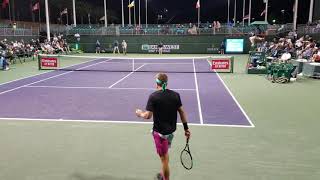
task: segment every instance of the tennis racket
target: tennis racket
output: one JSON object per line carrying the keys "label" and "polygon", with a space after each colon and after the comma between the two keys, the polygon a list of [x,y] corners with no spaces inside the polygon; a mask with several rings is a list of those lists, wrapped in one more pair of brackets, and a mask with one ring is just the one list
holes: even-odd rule
{"label": "tennis racket", "polygon": [[191,153],[189,147],[189,139],[188,137],[186,141],[186,145],[185,147],[182,151],[180,155],[180,157],[181,163],[184,168],[188,170],[191,170],[193,166],[193,161]]}

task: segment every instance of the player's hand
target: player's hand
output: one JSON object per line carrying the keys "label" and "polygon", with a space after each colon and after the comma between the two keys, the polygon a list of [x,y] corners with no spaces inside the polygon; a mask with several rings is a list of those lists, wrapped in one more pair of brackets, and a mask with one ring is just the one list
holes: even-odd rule
{"label": "player's hand", "polygon": [[185,129],[185,135],[187,139],[190,139],[191,133],[188,128],[186,131]]}
{"label": "player's hand", "polygon": [[136,109],[136,112],[135,112],[137,116],[137,117],[141,117],[141,113],[144,112],[140,109]]}

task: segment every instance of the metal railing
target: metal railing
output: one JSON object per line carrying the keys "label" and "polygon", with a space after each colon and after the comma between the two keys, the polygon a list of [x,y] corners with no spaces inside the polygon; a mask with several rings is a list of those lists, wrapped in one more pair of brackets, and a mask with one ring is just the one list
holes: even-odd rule
{"label": "metal railing", "polygon": [[247,26],[243,27],[232,27],[224,26],[220,28],[212,28],[208,27],[196,28],[174,27],[159,27],[153,26],[146,28],[147,27],[140,28],[113,26],[114,27],[98,27],[94,28],[80,27],[73,28],[66,30],[65,34],[69,35],[73,35],[77,33],[81,35],[214,35],[219,34],[226,35],[230,35],[247,34],[254,31],[256,30],[252,27]]}
{"label": "metal railing", "polygon": [[17,28],[13,29],[15,28],[0,28],[0,36],[39,36],[39,30],[38,28],[34,29],[29,29]]}
{"label": "metal railing", "polygon": [[[201,24],[200,28],[190,28],[190,24],[171,24],[165,25],[153,24],[149,24],[147,28],[144,24],[140,27],[134,27],[127,24],[124,28],[120,25],[110,25],[107,27],[101,24],[83,25],[79,25],[76,27],[57,24],[50,24],[50,32],[53,34],[58,34],[60,33],[68,35],[73,35],[77,33],[81,35],[220,35],[243,35],[255,32],[256,28],[255,26],[236,26],[234,27],[222,24],[220,29],[214,28],[209,24]],[[46,26],[42,24],[37,27],[29,27],[25,29],[26,25],[21,26],[21,25],[14,29],[6,26],[0,27],[0,36],[39,36],[41,32],[46,32]],[[292,24],[287,24],[283,25],[268,25],[265,29],[261,29],[268,35],[274,35],[280,33],[284,33],[292,31]],[[297,28],[297,34],[311,34],[320,33],[320,28],[315,25],[311,26],[307,25],[299,25]]]}

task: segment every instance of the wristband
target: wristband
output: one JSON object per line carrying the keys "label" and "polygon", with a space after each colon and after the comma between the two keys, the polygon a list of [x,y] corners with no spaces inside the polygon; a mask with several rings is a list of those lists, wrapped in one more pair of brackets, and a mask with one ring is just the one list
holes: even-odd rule
{"label": "wristband", "polygon": [[183,123],[184,130],[188,130],[189,129],[188,126],[187,122],[185,123]]}

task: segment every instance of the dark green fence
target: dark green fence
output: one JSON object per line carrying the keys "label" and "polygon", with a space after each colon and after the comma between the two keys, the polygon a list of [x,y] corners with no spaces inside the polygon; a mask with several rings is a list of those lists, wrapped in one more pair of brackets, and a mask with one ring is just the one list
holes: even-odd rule
{"label": "dark green fence", "polygon": [[[95,46],[97,39],[101,44],[102,48],[107,52],[111,52],[112,50],[113,43],[116,39],[121,45],[122,40],[126,41],[128,45],[128,53],[156,53],[156,47],[161,41],[164,45],[164,49],[165,53],[174,53],[207,54],[218,53],[220,46],[221,42],[228,38],[242,38],[245,40],[244,49],[244,53],[248,53],[250,47],[250,43],[247,36],[233,37],[227,37],[224,35],[214,35],[216,36],[208,35],[187,36],[177,35],[168,35],[152,36],[148,35],[134,36],[98,36],[94,35],[88,36],[84,35],[80,37],[79,48],[86,52],[95,52]],[[72,36],[68,36],[68,40],[73,47],[77,42],[76,38]]]}

